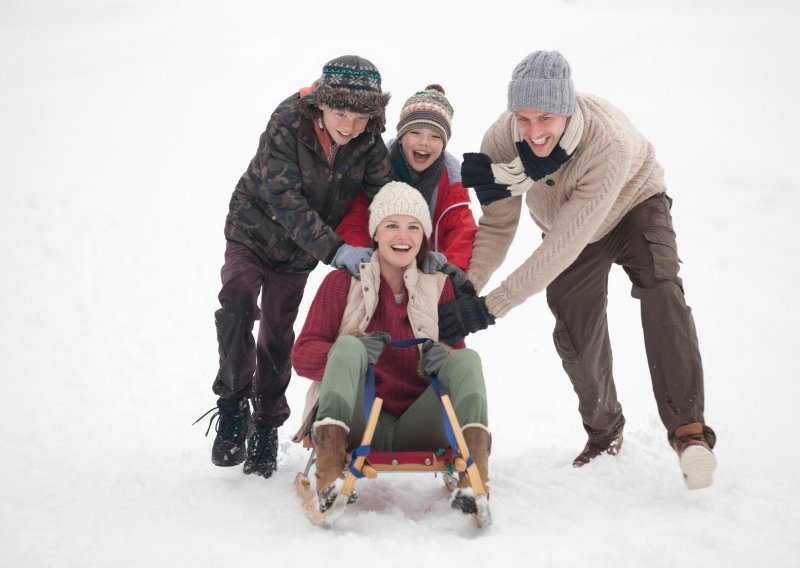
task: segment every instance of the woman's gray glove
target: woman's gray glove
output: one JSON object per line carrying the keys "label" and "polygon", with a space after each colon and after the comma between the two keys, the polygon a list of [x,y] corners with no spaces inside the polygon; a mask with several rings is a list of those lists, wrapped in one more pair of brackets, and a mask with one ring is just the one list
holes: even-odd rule
{"label": "woman's gray glove", "polygon": [[385,332],[376,332],[378,331],[357,337],[364,345],[367,352],[368,362],[373,365],[376,364],[386,345],[391,342],[391,338],[389,334]]}
{"label": "woman's gray glove", "polygon": [[439,372],[449,354],[450,349],[438,343],[429,340],[422,344],[422,355],[421,366],[423,373],[428,377]]}

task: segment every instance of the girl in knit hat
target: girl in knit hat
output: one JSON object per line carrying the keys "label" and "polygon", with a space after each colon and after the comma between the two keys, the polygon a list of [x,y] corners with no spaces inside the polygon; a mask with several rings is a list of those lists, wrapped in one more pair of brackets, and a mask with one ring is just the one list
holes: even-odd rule
{"label": "girl in knit hat", "polygon": [[[392,182],[383,187],[371,203],[368,228],[375,251],[370,262],[361,264],[359,280],[345,270],[332,271],[320,286],[293,350],[292,363],[297,373],[314,381],[310,393],[319,393],[319,407],[314,417],[307,406],[305,425],[294,439],[301,440],[314,420],[312,434],[317,453],[316,486],[323,511],[332,501],[336,493],[335,483],[343,474],[347,449],[359,446],[365,426],[363,414],[364,381],[368,363],[375,364],[376,394],[384,400],[382,414],[370,448],[376,451],[434,450],[449,446],[441,419],[441,406],[427,376],[438,373],[443,389],[450,394],[463,433],[484,484],[488,481],[489,434],[485,386],[479,356],[460,341],[451,346],[439,343],[437,306],[455,298],[452,280],[440,272],[426,274],[420,270],[427,258],[428,242],[433,230],[428,205],[418,190],[402,182]],[[469,479],[463,475],[452,506],[472,513],[476,504],[468,492]],[[402,348],[386,344],[392,339],[416,338],[430,338],[420,347]]]}
{"label": "girl in knit hat", "polygon": [[[440,85],[433,84],[411,96],[402,107],[395,140],[389,143],[392,180],[403,181],[416,188],[428,203],[433,221],[433,231],[430,244],[432,253],[440,266],[446,262],[466,271],[472,254],[472,249],[477,227],[471,211],[469,194],[461,185],[461,165],[457,158],[445,151],[451,132],[453,109]],[[360,246],[367,246],[370,239],[366,232],[367,200],[360,196],[351,203],[350,209],[337,230],[347,243]]]}
{"label": "girl in knit hat", "polygon": [[[221,307],[215,314],[219,351],[219,370],[211,388],[217,396],[217,432],[212,451],[212,463],[230,467],[244,462],[243,473],[270,477],[277,467],[277,428],[290,416],[285,394],[291,376],[290,355],[294,338],[293,326],[309,273],[320,262],[356,271],[359,262],[372,254],[369,248],[359,249],[346,244],[334,231],[356,193],[371,199],[389,179],[388,153],[381,139],[389,95],[381,91],[381,76],[374,64],[357,55],[345,55],[325,63],[320,76],[311,86],[292,93],[273,112],[249,166],[233,192],[225,227],[226,248],[219,299]],[[252,338],[254,320],[260,319],[257,343]]]}

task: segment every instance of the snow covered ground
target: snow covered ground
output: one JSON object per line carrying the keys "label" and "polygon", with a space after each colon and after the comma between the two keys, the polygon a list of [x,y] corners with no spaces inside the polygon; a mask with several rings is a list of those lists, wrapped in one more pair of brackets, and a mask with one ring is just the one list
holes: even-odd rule
{"label": "snow covered ground", "polygon": [[[643,567],[787,567],[800,565],[800,457],[795,436],[800,377],[791,354],[798,352],[797,246],[799,87],[797,64],[800,6],[792,1],[667,1],[439,2],[408,6],[350,0],[320,5],[235,0],[228,2],[9,0],[0,3],[0,347],[4,393],[0,424],[0,564],[4,566],[312,566],[378,562],[388,566],[455,565]],[[288,440],[299,421],[306,379],[294,379],[289,395],[295,412],[281,431],[280,470],[268,482],[210,464],[211,438],[191,422],[215,402],[209,387],[217,367],[213,321],[224,243],[222,229],[231,191],[252,155],[269,114],[287,94],[315,79],[326,59],[355,52],[375,62],[394,96],[387,113],[390,137],[403,100],[432,81],[443,84],[456,110],[451,152],[475,151],[486,128],[504,108],[509,73],[522,57],[541,48],[560,50],[570,61],[578,90],[600,95],[622,108],[655,145],[670,188],[688,301],[694,310],[706,372],[707,421],[718,432],[718,471],[711,489],[687,492],[657,414],[649,383],[636,303],[621,269],[612,272],[609,312],[618,389],[628,422],[623,452],[576,471],[569,464],[585,442],[574,395],[551,343],[552,317],[540,295],[469,342],[484,356],[495,450],[491,459],[493,527],[484,534],[449,508],[440,479],[425,475],[388,475],[360,484],[361,499],[332,531],[310,527],[290,486],[308,454]],[[497,282],[540,240],[531,222],[524,222]],[[312,275],[304,311],[327,268]]]}

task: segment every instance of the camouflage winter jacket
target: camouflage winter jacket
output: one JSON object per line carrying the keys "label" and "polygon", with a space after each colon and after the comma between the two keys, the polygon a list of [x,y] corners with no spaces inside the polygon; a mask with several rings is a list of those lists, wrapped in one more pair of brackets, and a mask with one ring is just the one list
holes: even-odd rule
{"label": "camouflage winter jacket", "polygon": [[365,132],[339,149],[333,167],[329,165],[314,132],[313,119],[319,115],[314,93],[302,98],[296,92],[280,104],[271,117],[265,131],[261,136],[258,151],[233,192],[225,227],[226,239],[244,244],[256,253],[266,267],[277,271],[297,273],[311,272],[319,261],[329,264],[343,241],[334,230],[359,190],[363,191],[370,200],[389,179],[390,167],[386,148],[380,136],[381,125],[369,123]]}

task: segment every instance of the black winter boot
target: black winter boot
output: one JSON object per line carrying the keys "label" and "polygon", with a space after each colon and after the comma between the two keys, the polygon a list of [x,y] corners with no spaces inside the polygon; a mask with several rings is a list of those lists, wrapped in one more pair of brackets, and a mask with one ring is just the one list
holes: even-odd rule
{"label": "black winter boot", "polygon": [[254,420],[252,433],[247,441],[247,456],[244,463],[243,470],[244,474],[253,474],[267,478],[271,477],[272,473],[277,470],[277,455],[278,443],[277,428],[263,425],[260,421]]}
{"label": "black winter boot", "polygon": [[[250,421],[250,406],[247,398],[230,399],[218,398],[216,412],[211,417],[206,434],[207,436],[215,417],[218,418],[216,425],[216,435],[212,449],[212,461],[215,465],[224,467],[237,465],[244,461],[246,452],[245,443],[248,433],[248,428]],[[198,419],[195,423],[214,410],[213,408]]]}

